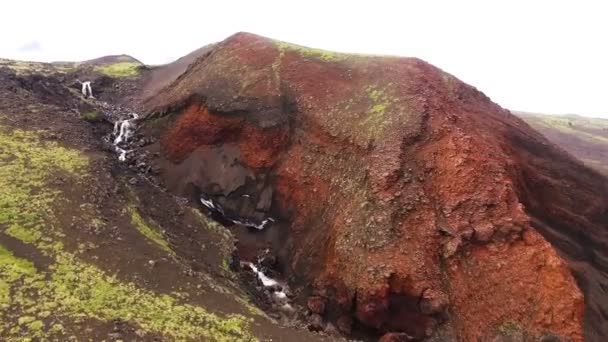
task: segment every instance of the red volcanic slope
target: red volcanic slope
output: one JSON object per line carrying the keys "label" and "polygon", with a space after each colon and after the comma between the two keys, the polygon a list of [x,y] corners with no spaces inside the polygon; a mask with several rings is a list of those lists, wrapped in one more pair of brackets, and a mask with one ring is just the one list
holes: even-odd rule
{"label": "red volcanic slope", "polygon": [[208,193],[231,212],[254,219],[269,215],[281,218],[283,225],[274,226],[285,240],[278,252],[294,285],[305,288],[325,319],[348,331],[352,323],[380,334],[404,332],[419,339],[485,341],[500,335],[521,334],[535,339],[551,334],[576,341],[604,341],[608,338],[606,294],[608,200],[606,179],[559,150],[521,120],[489,100],[484,94],[437,68],[415,58],[380,57],[340,54],[306,48],[240,32],[217,45],[207,54],[197,59],[184,73],[147,102],[149,127],[160,126],[165,176],[175,192],[193,188]]}

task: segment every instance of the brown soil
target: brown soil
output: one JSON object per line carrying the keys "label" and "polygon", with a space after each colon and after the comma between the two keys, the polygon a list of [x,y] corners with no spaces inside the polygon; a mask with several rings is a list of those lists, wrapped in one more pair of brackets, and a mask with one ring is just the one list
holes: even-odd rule
{"label": "brown soil", "polygon": [[[519,336],[532,340],[555,335],[574,341],[603,341],[607,339],[605,285],[608,207],[606,179],[571,158],[525,124],[472,87],[419,59],[344,55],[304,48],[244,33],[230,37],[190,65],[186,72],[144,103],[150,113],[146,121],[146,133],[160,138],[160,143],[149,148],[162,154],[155,161],[173,191],[183,195],[207,193],[238,216],[271,215],[283,223],[268,229],[280,229],[286,242],[274,245],[284,267],[284,276],[302,291],[299,300],[304,303],[308,294],[324,299],[323,319],[342,329],[379,336],[386,333],[385,339],[410,337],[435,341],[482,341]],[[263,192],[272,194],[271,205],[265,205]]]}

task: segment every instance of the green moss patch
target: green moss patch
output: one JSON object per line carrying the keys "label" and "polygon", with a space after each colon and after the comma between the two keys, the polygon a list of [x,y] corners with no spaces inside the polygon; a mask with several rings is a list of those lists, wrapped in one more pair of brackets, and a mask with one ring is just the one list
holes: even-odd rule
{"label": "green moss patch", "polygon": [[[27,332],[29,336],[44,337],[43,329],[52,328],[44,325],[43,320],[50,315],[61,316],[94,318],[104,321],[120,319],[136,323],[142,330],[158,332],[178,340],[191,339],[200,339],[222,341],[246,341],[254,339],[247,332],[248,321],[243,316],[233,315],[223,318],[208,312],[200,307],[179,303],[176,298],[166,295],[159,295],[138,288],[130,283],[124,284],[112,277],[106,275],[95,267],[78,261],[73,255],[64,252],[57,255],[55,264],[46,272],[39,272],[31,262],[17,257],[0,245],[0,273],[4,288],[12,286],[12,295],[3,297],[2,305],[20,309],[21,315],[0,325],[0,333],[14,331]],[[11,318],[8,313],[5,318]]]}
{"label": "green moss patch", "polygon": [[[56,144],[41,141],[35,132],[14,131],[9,133],[5,127],[0,126],[0,224],[6,234],[34,247],[53,260],[46,269],[38,269],[33,262],[18,257],[4,246],[0,246],[0,337],[10,340],[47,340],[55,338],[66,340],[66,328],[72,322],[87,319],[94,319],[106,322],[118,319],[127,321],[139,327],[142,332],[152,332],[161,334],[172,340],[241,341],[255,340],[248,331],[249,320],[239,315],[220,316],[209,312],[202,307],[182,303],[179,295],[159,294],[139,287],[132,283],[122,282],[93,265],[83,262],[73,253],[65,249],[61,240],[65,237],[61,230],[59,219],[54,216],[54,208],[66,202],[61,191],[49,188],[47,183],[56,171],[71,178],[72,183],[86,179],[87,159],[78,151],[64,148]],[[131,211],[133,224],[147,237],[162,248],[168,248],[168,244],[157,231],[146,222],[137,211]]]}
{"label": "green moss patch", "polygon": [[[10,284],[20,279],[21,277],[36,274],[36,269],[32,263],[26,260],[17,258],[13,255],[13,253],[1,245],[0,246],[0,272],[6,290]],[[2,302],[7,302],[7,300]]]}
{"label": "green moss patch", "polygon": [[299,53],[304,56],[308,56],[316,58],[328,62],[335,62],[342,61],[346,59],[352,55],[325,50],[307,47],[285,42],[281,41],[274,41],[282,54],[285,51],[295,51]]}
{"label": "green moss patch", "polygon": [[92,112],[83,113],[82,116],[83,119],[90,122],[96,122],[100,120],[101,118],[101,117],[97,111],[90,111]]}
{"label": "green moss patch", "polygon": [[139,73],[139,69],[142,65],[140,63],[132,62],[119,62],[117,63],[109,64],[97,66],[95,68],[96,71],[111,77],[121,78],[124,77],[130,77],[135,76]]}
{"label": "green moss patch", "polygon": [[367,126],[377,127],[382,124],[385,118],[385,114],[390,105],[397,100],[389,96],[386,89],[381,88],[377,87],[370,86],[366,88],[366,92],[368,97],[371,102],[367,117],[364,121],[363,124]]}
{"label": "green moss patch", "polygon": [[7,67],[12,70],[16,73],[21,75],[30,74],[50,75],[54,73],[64,74],[74,70],[78,65],[78,63],[67,62],[65,63],[47,63],[37,62],[23,61],[4,59],[0,59],[0,67]]}
{"label": "green moss patch", "polygon": [[87,164],[87,160],[75,151],[64,148],[54,143],[41,143],[35,133],[17,130],[9,133],[6,129],[0,126],[0,190],[0,223],[7,226],[6,233],[30,244],[41,239],[46,218],[50,213],[50,206],[58,194],[58,190],[48,189],[45,186],[48,176],[59,171],[74,175],[79,174]]}

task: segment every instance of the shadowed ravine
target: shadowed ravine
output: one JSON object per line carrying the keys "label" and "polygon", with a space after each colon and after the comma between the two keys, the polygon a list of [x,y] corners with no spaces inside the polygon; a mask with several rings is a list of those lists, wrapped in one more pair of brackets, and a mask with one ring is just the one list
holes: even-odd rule
{"label": "shadowed ravine", "polygon": [[[276,280],[266,275],[263,270],[268,270],[268,265],[264,265],[265,261],[262,255],[255,260],[240,260],[238,264],[241,268],[250,269],[256,276],[255,280],[259,281],[263,287],[263,292],[267,292],[269,302],[271,303],[273,310],[282,315],[286,319],[294,319],[295,309],[291,306],[289,298],[291,295],[287,284]],[[126,162],[129,154],[137,153],[136,145],[138,141],[134,141],[134,137],[137,129],[137,122],[139,115],[135,113],[130,113],[126,115],[120,113],[119,116],[126,116],[126,119],[119,119],[114,122],[113,131],[106,141],[112,141],[112,145],[118,156],[119,162]],[[232,216],[226,213],[220,204],[215,203],[208,195],[201,193],[199,196],[201,204],[207,209],[207,213],[211,219],[215,219],[219,224],[236,225],[235,229],[242,229],[246,228],[260,231],[269,228],[275,220],[271,217],[265,218],[259,223],[254,223],[248,219]],[[88,84],[89,93],[83,91],[84,97],[92,97],[87,95],[92,93],[89,81],[82,84]],[[104,103],[103,107],[109,108],[110,104]],[[117,108],[114,112],[120,112]]]}

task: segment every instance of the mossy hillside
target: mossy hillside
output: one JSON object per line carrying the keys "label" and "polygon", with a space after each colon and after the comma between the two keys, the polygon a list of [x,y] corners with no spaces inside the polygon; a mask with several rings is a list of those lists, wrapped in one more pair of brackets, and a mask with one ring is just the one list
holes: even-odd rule
{"label": "mossy hillside", "polygon": [[96,71],[108,76],[118,78],[131,77],[139,75],[139,68],[143,65],[136,62],[118,62],[116,63],[100,65],[94,67]]}
{"label": "mossy hillside", "polygon": [[[20,75],[32,74],[49,75],[56,73],[61,74],[67,74],[81,68],[88,68],[92,64],[85,62],[58,62],[50,63],[12,60],[0,58],[0,67],[6,67],[14,71]],[[119,78],[135,76],[139,74],[139,68],[144,65],[128,57],[123,58],[118,58],[112,63],[101,64],[93,65],[92,69],[107,76]]]}
{"label": "mossy hillside", "polygon": [[0,67],[7,67],[12,70],[19,75],[34,74],[46,75],[50,75],[54,73],[65,74],[73,70],[78,67],[79,63],[47,63],[39,62],[21,61],[5,59],[0,59]]}
{"label": "mossy hillside", "polygon": [[8,339],[34,338],[44,340],[54,336],[60,336],[69,322],[82,319],[97,319],[103,321],[122,319],[137,325],[141,331],[152,331],[176,340],[201,340],[233,341],[254,340],[247,331],[248,321],[241,316],[234,315],[223,317],[207,312],[204,308],[180,303],[176,296],[162,295],[139,288],[133,284],[121,282],[92,265],[83,262],[70,252],[65,250],[61,241],[64,237],[53,214],[53,206],[60,202],[63,194],[57,190],[50,190],[45,182],[56,171],[70,174],[74,183],[85,178],[87,159],[77,151],[66,149],[55,144],[40,141],[35,132],[14,131],[9,133],[3,126],[0,130],[0,185],[3,190],[0,199],[0,224],[6,228],[3,232],[37,248],[40,252],[55,260],[47,269],[38,269],[29,261],[16,257],[3,246],[0,251],[0,335]]}
{"label": "mossy hillside", "polygon": [[166,295],[159,295],[138,288],[132,284],[124,284],[112,277],[106,275],[97,268],[78,261],[73,255],[63,252],[56,255],[56,261],[47,272],[39,272],[31,262],[16,257],[0,245],[0,274],[8,285],[19,283],[11,288],[12,294],[7,304],[14,309],[18,308],[21,313],[17,320],[10,320],[4,327],[10,332],[17,332],[36,337],[44,337],[47,329],[51,328],[46,321],[51,314],[61,322],[61,316],[76,318],[93,318],[105,321],[116,319],[121,319],[136,323],[142,331],[153,331],[178,340],[192,340],[201,339],[223,341],[243,341],[254,340],[247,332],[247,321],[242,316],[234,315],[225,318],[209,313],[202,308],[185,304],[179,304],[176,298]]}
{"label": "mossy hillside", "polygon": [[600,118],[585,117],[576,115],[559,115],[537,114],[532,114],[536,117],[544,122],[548,125],[555,126],[583,127],[599,129],[608,129],[608,120]]}
{"label": "mossy hillside", "polygon": [[[50,206],[57,196],[59,191],[45,187],[47,178],[51,173],[62,171],[75,176],[87,166],[87,160],[75,151],[59,146],[55,143],[40,143],[36,133],[18,130],[10,132],[4,127],[0,126],[0,189],[0,225],[7,226],[5,233],[29,243],[39,242],[43,235],[43,230],[47,217],[52,215]],[[49,243],[53,242],[47,238],[44,242]]]}
{"label": "mossy hillside", "polygon": [[12,283],[16,282],[18,280],[24,275],[29,275],[34,274],[36,270],[30,262],[20,259],[15,258],[10,251],[0,245],[0,317],[2,317],[3,311],[7,309],[11,300],[10,288]]}
{"label": "mossy hillside", "polygon": [[536,113],[520,112],[514,111],[513,113],[519,116],[535,128],[539,129],[546,128],[566,134],[570,134],[587,141],[599,144],[604,144],[608,143],[608,119],[585,117],[577,115],[557,115]]}
{"label": "mossy hillside", "polygon": [[313,48],[311,48],[281,41],[275,40],[274,42],[281,53],[288,51],[293,51],[297,52],[303,56],[316,58],[326,62],[337,62],[345,60],[350,57],[357,55],[352,54],[340,53],[332,51]]}
{"label": "mossy hillside", "polygon": [[376,55],[356,53],[347,53],[308,47],[278,40],[272,40],[278,50],[282,53],[289,51],[297,52],[304,57],[311,57],[326,62],[341,62],[349,60],[356,61],[364,61],[370,59],[386,58],[389,59],[398,58],[398,57],[387,55]]}
{"label": "mossy hillside", "polygon": [[603,119],[576,117],[578,116],[562,116],[540,115],[536,117],[538,123],[549,128],[555,129],[564,133],[571,134],[576,136],[591,143],[604,145],[608,145],[608,120]]}

